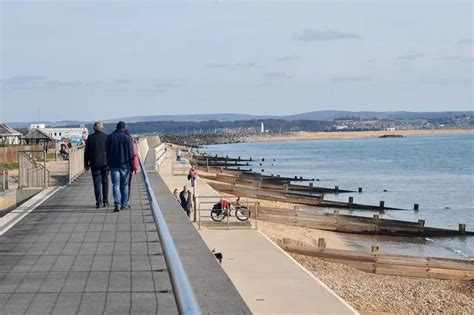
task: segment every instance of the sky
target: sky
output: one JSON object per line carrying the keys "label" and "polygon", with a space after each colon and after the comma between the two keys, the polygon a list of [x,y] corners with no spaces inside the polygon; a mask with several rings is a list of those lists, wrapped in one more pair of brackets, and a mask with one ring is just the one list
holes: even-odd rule
{"label": "sky", "polygon": [[473,110],[473,1],[440,0],[306,1],[168,1],[19,1],[9,2],[1,0],[0,122],[47,120],[93,120],[132,116],[180,114],[237,113],[282,115],[321,110],[429,111]]}

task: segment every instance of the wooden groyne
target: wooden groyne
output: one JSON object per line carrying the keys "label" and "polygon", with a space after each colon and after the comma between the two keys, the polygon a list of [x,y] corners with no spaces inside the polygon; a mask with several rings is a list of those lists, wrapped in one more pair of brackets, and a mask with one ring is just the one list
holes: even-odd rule
{"label": "wooden groyne", "polygon": [[320,239],[318,243],[318,247],[303,246],[292,243],[288,239],[284,239],[280,245],[286,252],[315,257],[328,261],[343,264],[370,273],[413,277],[443,279],[451,280],[474,281],[474,262],[470,261],[441,258],[383,254],[376,250],[371,253],[366,253],[351,251],[325,248],[325,244],[324,239]]}
{"label": "wooden groyne", "polygon": [[207,183],[217,190],[223,192],[239,196],[272,201],[279,201],[314,206],[336,208],[344,209],[378,211],[377,212],[388,210],[404,210],[399,208],[388,207],[382,202],[378,205],[370,205],[354,203],[353,199],[348,202],[344,202],[324,200],[324,195],[325,191],[320,191],[316,188],[311,191],[305,188],[304,190],[297,190],[296,184],[291,186],[287,184],[277,185],[273,185],[260,182],[255,187],[254,182],[243,179],[234,179],[228,176],[220,176],[218,173],[216,176],[201,174],[200,177],[215,180]]}
{"label": "wooden groyne", "polygon": [[418,220],[418,222],[414,222],[398,220],[382,219],[377,215],[370,217],[365,217],[339,214],[337,210],[333,213],[326,213],[315,210],[304,209],[297,206],[291,208],[258,207],[258,219],[278,223],[309,228],[354,234],[377,235],[399,236],[420,237],[437,237],[460,236],[473,236],[474,232],[470,231],[466,231],[466,224],[460,224],[458,230],[429,227],[425,226],[425,220]]}

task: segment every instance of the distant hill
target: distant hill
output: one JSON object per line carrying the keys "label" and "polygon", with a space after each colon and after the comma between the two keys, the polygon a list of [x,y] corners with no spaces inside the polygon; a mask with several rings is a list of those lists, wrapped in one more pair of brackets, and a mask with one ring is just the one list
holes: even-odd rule
{"label": "distant hill", "polygon": [[257,120],[260,119],[299,120],[331,121],[337,119],[348,117],[361,118],[394,119],[417,119],[424,118],[428,119],[439,118],[450,118],[465,114],[470,116],[474,116],[474,111],[460,111],[438,112],[405,112],[407,111],[391,112],[361,111],[360,112],[327,110],[325,111],[317,111],[291,115],[284,115],[280,116],[274,115],[253,115],[229,113],[215,114],[178,115],[166,115],[144,116],[123,117],[123,118],[107,120],[106,122],[114,122],[121,120],[128,122],[168,121],[194,121],[194,122],[215,120],[222,121]]}
{"label": "distant hill", "polygon": [[[130,123],[142,122],[169,121],[185,122],[188,121],[192,122],[213,121],[244,121],[249,120],[272,119],[292,121],[296,120],[331,121],[338,119],[349,117],[356,118],[371,118],[395,120],[408,119],[420,119],[451,118],[463,115],[474,116],[474,111],[456,111],[434,112],[418,112],[396,111],[385,112],[369,111],[359,111],[361,112],[345,111],[327,110],[325,111],[317,111],[291,115],[254,115],[230,113],[211,114],[171,115],[131,116],[105,120],[104,123],[114,123],[120,120]],[[48,126],[60,126],[85,124],[89,124],[93,121],[59,121],[55,122],[45,121]],[[27,127],[31,122],[15,122],[7,124],[14,128]]]}

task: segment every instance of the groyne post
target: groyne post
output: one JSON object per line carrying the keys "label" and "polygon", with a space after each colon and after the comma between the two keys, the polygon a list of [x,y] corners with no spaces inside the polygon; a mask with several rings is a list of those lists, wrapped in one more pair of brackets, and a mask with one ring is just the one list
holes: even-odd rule
{"label": "groyne post", "polygon": [[415,203],[414,206],[414,210],[419,210],[419,204]]}
{"label": "groyne post", "polygon": [[335,186],[335,193],[337,194],[339,191],[339,186]]}
{"label": "groyne post", "polygon": [[318,241],[318,248],[321,249],[325,249],[326,247],[326,243],[324,238],[319,238]]}
{"label": "groyne post", "polygon": [[352,208],[353,204],[353,201],[354,197],[350,196],[348,201],[349,205],[349,208]]}
{"label": "groyne post", "polygon": [[424,231],[425,221],[424,219],[420,219],[419,218],[418,223],[420,227],[420,234],[423,234]]}
{"label": "groyne post", "polygon": [[459,231],[461,234],[465,234],[466,230],[466,224],[459,224]]}
{"label": "groyne post", "polygon": [[384,201],[380,201],[379,207],[381,207],[379,208],[383,210],[384,208],[384,203],[385,205]]}
{"label": "groyne post", "polygon": [[359,193],[362,193],[362,189],[363,191],[362,187],[359,187],[358,190]]}

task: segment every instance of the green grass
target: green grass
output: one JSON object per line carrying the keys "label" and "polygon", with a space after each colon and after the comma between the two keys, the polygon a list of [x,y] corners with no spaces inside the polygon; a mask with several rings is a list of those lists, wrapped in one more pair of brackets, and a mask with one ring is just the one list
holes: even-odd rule
{"label": "green grass", "polygon": [[18,169],[18,162],[11,162],[7,163],[4,162],[0,163],[0,170],[4,170],[5,169],[9,170]]}

